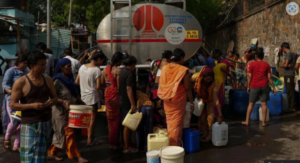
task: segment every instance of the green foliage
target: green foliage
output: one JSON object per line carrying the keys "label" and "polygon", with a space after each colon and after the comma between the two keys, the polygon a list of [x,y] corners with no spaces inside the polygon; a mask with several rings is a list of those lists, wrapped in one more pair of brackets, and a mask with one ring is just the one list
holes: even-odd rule
{"label": "green foliage", "polygon": [[45,0],[29,0],[28,3],[28,9],[29,13],[30,13],[35,16],[35,19],[37,22],[38,18],[38,12],[40,12],[40,20],[42,20],[46,19],[46,9],[47,1]]}
{"label": "green foliage", "polygon": [[208,30],[210,24],[218,17],[221,10],[223,0],[188,0],[187,3],[187,11],[194,15],[200,23],[202,27],[204,32]]}
{"label": "green foliage", "polygon": [[[101,21],[110,11],[110,0],[73,0],[73,7],[72,22],[75,23],[85,24],[85,25],[90,31],[95,32],[98,26]],[[216,19],[221,10],[223,0],[186,0],[187,4],[187,10],[196,17],[202,26],[204,31],[206,31],[210,23]],[[63,26],[67,25],[69,12],[69,6],[70,0],[52,0],[52,21],[55,26]],[[29,0],[29,12],[35,16],[37,21],[38,10],[40,12],[40,21],[46,21],[46,10],[47,0]],[[143,2],[146,0],[132,0],[133,3],[138,3]],[[164,3],[165,0],[157,0],[156,2]],[[154,2],[156,0],[151,0]]]}

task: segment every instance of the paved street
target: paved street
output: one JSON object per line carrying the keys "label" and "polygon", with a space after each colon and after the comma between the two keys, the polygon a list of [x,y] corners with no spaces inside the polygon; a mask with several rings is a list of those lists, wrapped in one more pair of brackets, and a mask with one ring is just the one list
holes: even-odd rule
{"label": "paved street", "polygon": [[[211,163],[245,163],[263,163],[263,160],[275,159],[276,160],[300,160],[299,145],[300,147],[300,115],[294,114],[289,114],[279,117],[272,117],[271,120],[270,126],[265,128],[261,127],[254,121],[250,127],[243,127],[240,123],[241,119],[229,122],[229,142],[227,146],[219,148],[209,144],[200,144],[201,148],[200,152],[186,155],[185,160],[186,163],[196,163],[200,162]],[[98,146],[90,147],[85,147],[85,139],[80,134],[79,130],[77,136],[82,156],[88,159],[93,163],[144,163],[146,160],[145,153],[141,152],[137,154],[123,154],[121,150],[117,151],[108,149],[108,144],[106,143]],[[0,163],[20,163],[19,154],[12,152],[3,150],[2,146],[3,142],[3,135],[1,135],[0,141],[1,145],[0,150]],[[105,132],[97,129],[98,135],[102,135],[101,140],[107,141],[107,137],[105,137]],[[74,160],[68,160],[65,152],[60,155],[66,159],[62,162],[68,163],[77,162]],[[103,125],[97,128],[105,128],[106,124],[101,115],[100,117]],[[4,97],[1,94],[0,97]]]}

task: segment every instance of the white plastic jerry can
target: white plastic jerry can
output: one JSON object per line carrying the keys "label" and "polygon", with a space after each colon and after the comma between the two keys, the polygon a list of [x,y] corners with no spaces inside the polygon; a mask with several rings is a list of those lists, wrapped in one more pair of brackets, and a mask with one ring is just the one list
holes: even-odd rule
{"label": "white plastic jerry can", "polygon": [[197,98],[194,100],[194,104],[195,108],[193,113],[194,115],[199,117],[200,115],[201,117],[202,110],[203,112],[204,104],[200,99],[200,102]]}
{"label": "white plastic jerry can", "polygon": [[157,150],[158,150],[163,147],[169,146],[169,138],[167,134],[148,134],[147,146],[148,150],[148,151]]}
{"label": "white plastic jerry can", "polygon": [[[262,121],[262,116],[263,118],[262,113],[262,107],[260,107],[259,110],[259,120]],[[269,122],[269,118],[270,120],[269,115],[269,109],[267,108],[266,122]]]}
{"label": "white plastic jerry can", "polygon": [[224,122],[221,123],[223,124],[218,124],[218,123],[217,121],[214,125],[213,123],[212,130],[212,143],[216,146],[225,146],[228,142],[228,124],[227,124]]}
{"label": "white plastic jerry can", "polygon": [[131,109],[126,116],[122,123],[122,125],[129,128],[130,130],[135,131],[139,125],[142,119],[142,113],[140,112],[138,112],[131,114]]}
{"label": "white plastic jerry can", "polygon": [[183,128],[189,128],[190,127],[191,113],[190,106],[190,102],[187,102],[185,113],[184,120]]}

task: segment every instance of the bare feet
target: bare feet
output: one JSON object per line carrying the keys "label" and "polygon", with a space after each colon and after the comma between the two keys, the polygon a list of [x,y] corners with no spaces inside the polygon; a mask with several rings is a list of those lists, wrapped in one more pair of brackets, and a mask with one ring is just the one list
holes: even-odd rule
{"label": "bare feet", "polygon": [[127,148],[129,149],[125,149],[124,148],[123,153],[128,154],[132,154],[140,152],[137,150],[139,149],[131,148]]}
{"label": "bare feet", "polygon": [[78,158],[78,163],[88,163],[88,160],[85,159],[81,157]]}
{"label": "bare feet", "polygon": [[249,123],[245,122],[240,123],[245,126],[249,126]]}
{"label": "bare feet", "polygon": [[206,137],[202,137],[200,140],[201,142],[206,143],[211,141],[212,139],[212,134],[208,134]]}
{"label": "bare feet", "polygon": [[206,138],[207,137],[209,133],[206,132],[204,133],[200,136],[200,140]]}
{"label": "bare feet", "polygon": [[3,147],[7,150],[11,150],[11,141],[9,140],[4,140],[3,143]]}
{"label": "bare feet", "polygon": [[112,149],[116,150],[119,149],[123,148],[123,146],[122,145],[116,146],[118,145],[110,145],[109,148]]}
{"label": "bare feet", "polygon": [[20,152],[20,148],[18,147],[14,147],[13,146],[12,151],[16,152]]}
{"label": "bare feet", "polygon": [[61,157],[48,155],[48,159],[50,160],[61,161],[64,159]]}

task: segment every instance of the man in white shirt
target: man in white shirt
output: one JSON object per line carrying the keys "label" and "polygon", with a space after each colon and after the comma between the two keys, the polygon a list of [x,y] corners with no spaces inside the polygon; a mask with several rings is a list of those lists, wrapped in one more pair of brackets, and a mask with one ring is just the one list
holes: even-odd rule
{"label": "man in white shirt", "polygon": [[43,53],[47,56],[47,61],[45,73],[46,74],[51,77],[53,76],[54,68],[54,59],[52,54],[46,53],[47,45],[45,43],[41,42],[36,45],[36,50],[37,50]]}
{"label": "man in white shirt", "polygon": [[70,48],[66,48],[64,51],[64,58],[68,58],[71,62],[72,73],[74,77],[75,81],[76,80],[78,73],[79,69],[81,66],[81,64],[77,59],[73,58],[73,54],[71,49]]}
{"label": "man in white shirt", "polygon": [[101,107],[99,90],[101,89],[101,74],[100,65],[105,61],[106,57],[102,52],[95,52],[91,58],[91,62],[89,64],[85,64],[80,67],[78,75],[76,80],[76,84],[81,86],[80,87],[81,93],[81,97],[82,101],[86,103],[86,105],[89,105],[93,107],[93,111],[91,120],[90,125],[88,129],[88,135],[87,146],[90,146],[99,144],[99,142],[93,141],[92,136],[93,131],[97,112],[100,107]]}

